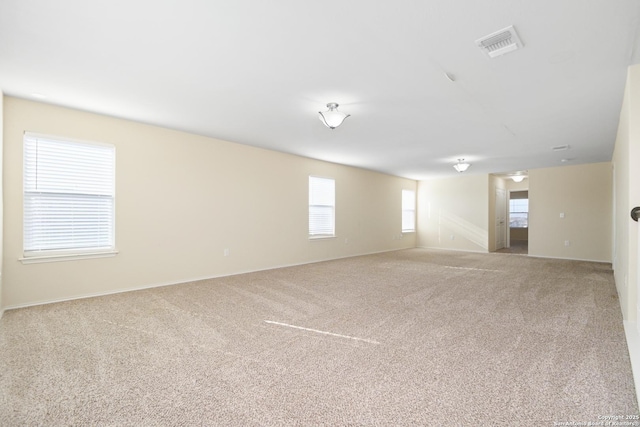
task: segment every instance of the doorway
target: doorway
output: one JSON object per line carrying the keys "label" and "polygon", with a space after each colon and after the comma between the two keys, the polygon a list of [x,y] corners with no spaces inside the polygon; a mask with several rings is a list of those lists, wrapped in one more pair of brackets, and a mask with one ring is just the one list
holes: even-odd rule
{"label": "doorway", "polygon": [[509,217],[507,237],[508,240],[507,247],[498,252],[522,254],[528,254],[528,241],[529,230],[528,226],[529,216],[529,203],[528,190],[522,190],[518,191],[509,191],[508,213]]}

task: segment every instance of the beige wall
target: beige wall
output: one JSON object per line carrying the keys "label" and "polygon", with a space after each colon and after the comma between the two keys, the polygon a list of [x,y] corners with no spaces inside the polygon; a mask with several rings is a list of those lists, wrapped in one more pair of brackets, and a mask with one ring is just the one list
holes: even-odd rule
{"label": "beige wall", "polygon": [[528,190],[529,186],[529,180],[530,179],[526,178],[524,180],[518,183],[515,182],[511,179],[505,179],[506,184],[508,192],[509,191],[519,191]]}
{"label": "beige wall", "polygon": [[528,239],[528,228],[509,228],[510,238],[511,241],[527,241]]}
{"label": "beige wall", "polygon": [[629,321],[636,321],[638,317],[637,311],[640,307],[637,300],[638,224],[631,219],[629,213],[632,208],[640,205],[640,64],[628,68],[627,81],[613,156],[615,192],[615,211],[613,264],[615,279],[624,318]]}
{"label": "beige wall", "polygon": [[516,191],[510,191],[509,195],[509,199],[511,200],[528,199],[528,190],[518,190]]}
{"label": "beige wall", "polygon": [[[146,287],[369,253],[415,247],[415,233],[401,234],[401,189],[416,190],[416,182],[369,171],[294,156],[132,122],[14,98],[5,97],[4,118],[4,188],[5,192],[4,241],[4,307],[12,307]],[[109,258],[23,265],[19,260],[22,255],[22,138],[25,131],[114,144],[116,148],[116,244],[119,255]],[[336,180],[336,239],[308,240],[308,175],[331,177]],[[222,256],[227,247],[231,256]]]}
{"label": "beige wall", "polygon": [[[525,184],[510,185],[510,181],[491,175],[468,175],[422,181],[418,182],[418,246],[423,247],[487,252],[495,249],[495,189],[520,190],[529,188],[530,212],[528,235],[529,254],[533,256],[611,262],[612,220],[612,179],[611,162],[592,164],[530,170]],[[569,239],[570,245],[565,247],[564,241]],[[565,219],[560,218],[561,211],[565,214]]]}
{"label": "beige wall", "polygon": [[487,252],[489,235],[488,229],[489,219],[489,175],[464,175],[452,178],[435,179],[418,182],[418,246],[423,247],[482,252]]}
{"label": "beige wall", "polygon": [[[529,170],[529,255],[544,257],[587,260],[611,262],[612,202],[612,167],[610,162]],[[564,218],[560,218],[560,213],[564,213]],[[569,246],[565,246],[565,241],[569,241]]]}

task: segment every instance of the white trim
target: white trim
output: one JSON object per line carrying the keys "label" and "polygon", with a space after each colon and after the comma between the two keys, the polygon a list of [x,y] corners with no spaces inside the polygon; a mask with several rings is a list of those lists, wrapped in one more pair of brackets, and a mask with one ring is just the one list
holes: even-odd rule
{"label": "white trim", "polygon": [[[576,258],[567,258],[548,256],[527,254],[526,256],[535,258],[548,259],[553,259],[573,261],[579,261],[599,263],[611,264],[611,261],[601,260],[596,260]],[[427,249],[431,249],[449,251],[463,252],[480,253],[498,253],[496,252],[485,252],[477,250],[460,249],[452,248],[433,247],[423,246],[416,246],[416,248]]]}
{"label": "white trim", "polygon": [[97,252],[66,254],[49,255],[39,256],[30,256],[17,259],[23,264],[47,263],[52,262],[72,261],[84,259],[89,259],[111,257],[115,256],[119,253],[116,249],[112,251]]}
{"label": "white trim", "polygon": [[[332,178],[309,175],[308,180],[308,236],[311,238],[336,237],[336,179]],[[331,233],[312,233],[312,228],[316,231],[318,223],[311,218],[316,218],[316,216],[312,214],[312,208],[316,208],[319,207],[326,208],[331,207],[331,230],[324,230],[324,226],[322,231],[331,231]],[[328,185],[319,185],[318,181],[330,181],[333,195],[330,205],[326,204],[319,204],[318,198],[318,187],[322,188],[321,194],[325,194]],[[314,203],[312,205],[312,198]]]}
{"label": "white trim", "polygon": [[240,271],[235,273],[183,279],[178,281],[164,282],[110,291],[98,292],[53,299],[51,300],[43,300],[29,303],[7,306],[2,310],[11,310],[30,307],[89,298],[111,295],[160,287],[177,285],[226,277],[231,277],[239,275],[283,268],[314,264],[342,259],[403,250],[418,249],[414,247],[401,248],[370,252],[343,256],[313,261],[289,264],[281,265],[259,269],[248,270]]}
{"label": "white trim", "polygon": [[627,321],[623,321],[625,333],[631,364],[635,387],[637,400],[640,401],[640,336],[638,331],[636,322]]}
{"label": "white trim", "polygon": [[[401,232],[404,233],[416,232],[417,220],[417,193],[415,189],[401,189]],[[405,212],[411,212],[412,214],[413,220],[410,228],[404,228],[405,224],[404,223]],[[411,209],[405,209],[405,194],[409,194],[407,193],[411,193]]]}
{"label": "white trim", "polygon": [[609,260],[597,260],[578,258],[554,257],[556,256],[533,255],[529,253],[528,256],[531,257],[536,258],[557,259],[561,260],[578,261],[592,262],[599,263],[605,263],[609,264],[613,263]]}
{"label": "white trim", "polygon": [[[25,264],[36,262],[46,262],[61,261],[96,257],[93,253],[103,253],[107,254],[115,251],[116,207],[116,145],[109,143],[75,139],[24,131],[23,136],[23,187],[22,191],[23,199],[23,258],[18,259]],[[108,229],[109,233],[108,243],[104,241],[104,237],[95,241],[95,233],[90,235],[94,238],[87,243],[94,243],[93,248],[87,249],[77,248],[75,240],[68,241],[62,240],[67,243],[72,243],[71,249],[63,250],[50,249],[43,245],[33,243],[26,231],[32,221],[40,220],[38,215],[33,216],[27,212],[27,206],[32,206],[27,201],[27,194],[40,198],[54,197],[63,201],[68,200],[107,200],[111,203],[103,209],[98,209],[98,212],[107,213],[111,220],[111,225]],[[77,193],[72,194],[60,192],[66,189],[61,188],[49,189],[52,191],[40,191],[37,187],[38,157],[38,148],[39,139],[44,144],[50,142],[61,144],[67,147],[74,145],[86,147],[101,147],[109,151],[108,159],[113,162],[107,170],[110,177],[110,184],[106,187],[102,186],[92,187],[89,193],[84,189]],[[34,142],[37,149],[32,153],[35,157],[35,165],[27,159],[27,153],[33,152],[30,148]],[[32,165],[35,171],[32,173],[28,171],[28,165]],[[72,159],[80,158],[75,152]],[[77,178],[73,173],[67,177]],[[91,155],[92,159],[101,158]],[[58,170],[55,176],[60,176]],[[46,238],[45,243],[51,243]],[[88,166],[95,166],[94,162]],[[29,183],[29,176],[33,182]],[[34,233],[38,236],[42,233]],[[94,188],[97,192],[93,192]]]}
{"label": "white trim", "polygon": [[444,251],[466,252],[475,253],[484,253],[482,254],[492,253],[487,250],[482,251],[480,250],[459,249],[455,248],[454,248],[432,247],[428,246],[416,246],[416,248],[423,249],[441,250]]}
{"label": "white trim", "polygon": [[36,132],[24,131],[23,134],[24,137],[29,137],[45,139],[53,140],[57,142],[69,142],[73,143],[95,145],[102,146],[111,147],[115,150],[115,145],[111,143],[80,139],[65,137],[54,135],[38,133]]}

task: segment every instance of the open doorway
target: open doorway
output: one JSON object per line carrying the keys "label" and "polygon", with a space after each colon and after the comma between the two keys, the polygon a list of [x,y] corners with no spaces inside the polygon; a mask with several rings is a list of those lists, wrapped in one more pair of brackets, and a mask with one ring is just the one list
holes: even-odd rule
{"label": "open doorway", "polygon": [[508,206],[509,224],[507,236],[508,243],[506,248],[499,250],[499,252],[522,254],[528,254],[528,246],[529,234],[528,236],[529,205],[528,190],[520,190],[518,191],[509,191],[509,201]]}

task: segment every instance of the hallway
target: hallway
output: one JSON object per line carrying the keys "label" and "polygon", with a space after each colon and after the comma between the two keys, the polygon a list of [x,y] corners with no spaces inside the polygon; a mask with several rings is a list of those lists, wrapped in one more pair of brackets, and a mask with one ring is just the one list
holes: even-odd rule
{"label": "hallway", "polygon": [[496,251],[496,253],[516,254],[521,255],[528,255],[528,240],[514,240],[510,242],[511,247],[507,248],[503,248]]}

